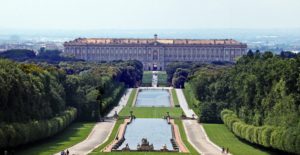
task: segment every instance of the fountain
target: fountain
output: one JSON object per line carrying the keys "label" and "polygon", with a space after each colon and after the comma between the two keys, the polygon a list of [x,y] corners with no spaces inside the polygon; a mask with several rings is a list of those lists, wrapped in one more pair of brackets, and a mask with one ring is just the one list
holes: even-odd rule
{"label": "fountain", "polygon": [[154,149],[154,148],[153,144],[148,145],[150,144],[149,143],[147,139],[145,138],[143,138],[142,141],[141,145],[139,144],[138,143],[137,150],[140,151],[153,151]]}

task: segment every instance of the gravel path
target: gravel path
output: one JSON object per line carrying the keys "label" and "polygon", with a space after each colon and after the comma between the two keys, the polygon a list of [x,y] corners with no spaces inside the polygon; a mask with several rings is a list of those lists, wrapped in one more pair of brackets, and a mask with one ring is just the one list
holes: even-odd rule
{"label": "gravel path", "polygon": [[[205,132],[202,125],[197,122],[197,120],[183,120],[183,124],[185,129],[186,135],[187,133],[188,140],[198,152],[202,155],[222,155],[221,150],[222,149],[210,141]],[[177,96],[179,101],[180,105],[187,117],[192,117],[194,113],[195,118],[197,118],[197,115],[195,115],[194,111],[188,107],[188,105],[184,95],[182,89],[176,89]]]}
{"label": "gravel path", "polygon": [[176,92],[180,106],[183,110],[186,116],[191,118],[193,115],[194,113],[194,117],[197,118],[197,116],[192,109],[189,108],[186,100],[183,93],[182,89],[176,89],[175,88]]}
{"label": "gravel path", "polygon": [[[99,146],[106,141],[112,130],[116,121],[113,119],[108,119],[103,122],[100,122],[96,123],[93,129],[87,138],[81,142],[69,148],[68,149],[71,155],[83,155],[87,154]],[[119,113],[124,106],[125,106],[132,91],[132,89],[127,89],[126,92],[119,102],[118,106],[114,107],[107,115],[107,117],[111,117],[114,116],[115,112]],[[60,153],[55,154],[58,155],[60,155]]]}
{"label": "gravel path", "polygon": [[183,120],[183,124],[185,129],[186,135],[187,133],[188,140],[201,155],[222,155],[221,150],[222,149],[210,141],[205,132],[202,125],[197,122],[197,120]]}
{"label": "gravel path", "polygon": [[[73,146],[68,149],[71,155],[83,155],[87,154],[97,147],[101,145],[108,137],[116,121],[112,119],[109,119],[104,122],[100,122],[96,123],[92,131],[88,137],[83,141]],[[183,120],[183,124],[189,141],[194,147],[197,151],[203,155],[221,155],[221,149],[210,141],[207,136],[201,124],[198,123],[197,120]],[[182,89],[176,89],[176,91],[180,105],[187,117],[192,117],[194,113],[193,110],[188,108],[188,105],[183,94]],[[115,107],[106,117],[112,117],[115,113],[115,112],[119,113],[126,104],[131,93],[132,89],[128,89],[120,101],[118,106]],[[58,152],[57,155],[61,155]]]}
{"label": "gravel path", "polygon": [[158,73],[157,75],[158,72],[157,71],[153,71],[152,74],[152,87],[157,87],[158,81]]}
{"label": "gravel path", "polygon": [[107,117],[113,117],[116,111],[118,114],[122,109],[122,108],[126,106],[128,100],[131,93],[133,89],[131,88],[130,88],[126,90],[125,93],[120,100],[118,106],[115,106],[107,115]]}
{"label": "gravel path", "polygon": [[[87,138],[83,141],[69,148],[68,149],[71,155],[82,155],[87,154],[100,145],[104,142],[110,133],[115,123],[115,120],[111,119],[109,120],[104,121],[106,122],[100,122],[96,123],[92,131]],[[60,153],[56,154],[59,155],[60,155]]]}

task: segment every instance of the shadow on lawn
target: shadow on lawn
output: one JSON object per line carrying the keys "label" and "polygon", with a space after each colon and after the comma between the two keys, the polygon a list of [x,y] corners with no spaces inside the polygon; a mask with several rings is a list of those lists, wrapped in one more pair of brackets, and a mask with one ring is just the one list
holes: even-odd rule
{"label": "shadow on lawn", "polygon": [[[282,151],[277,149],[269,148],[253,143],[249,142],[248,141],[243,139],[239,137],[234,134],[225,126],[226,129],[232,134],[233,134],[233,136],[237,138],[237,140],[256,149],[263,151],[271,155],[293,155],[293,154]],[[215,123],[204,123],[207,124],[217,124]],[[222,124],[224,125],[225,124],[221,123]]]}
{"label": "shadow on lawn", "polygon": [[[81,129],[87,127],[87,123],[94,123],[92,122],[76,122],[62,131],[51,137],[40,140],[33,143],[26,144],[14,149],[11,149],[18,154],[38,154],[42,152],[51,152],[55,153],[61,151],[60,149],[63,149],[62,146],[71,141],[75,138],[77,137],[81,137],[82,136]],[[68,147],[70,147],[69,144]]]}
{"label": "shadow on lawn", "polygon": [[282,154],[287,155],[294,155],[290,153],[289,153],[279,150],[271,148],[268,148],[257,144],[251,143],[245,140],[240,138],[235,135],[234,135],[237,139],[243,143],[244,143],[251,146],[255,148],[266,152],[270,154],[271,155],[284,155]]}

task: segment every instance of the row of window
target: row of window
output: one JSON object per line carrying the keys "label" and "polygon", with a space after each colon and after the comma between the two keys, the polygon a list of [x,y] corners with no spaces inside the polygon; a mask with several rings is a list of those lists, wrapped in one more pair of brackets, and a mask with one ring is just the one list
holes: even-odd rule
{"label": "row of window", "polygon": [[[185,49],[176,48],[172,49],[167,49],[165,50],[165,54],[183,53],[215,53],[230,52],[231,50],[231,54],[234,54],[234,52],[239,52],[243,50],[244,49],[239,48],[231,49],[224,49],[226,50],[221,49],[209,48],[191,49]],[[89,49],[88,52],[93,53],[107,53],[107,54],[111,53],[122,54],[122,53],[129,54],[145,54],[147,53],[150,54],[154,52],[152,50],[148,51],[143,50],[125,49],[121,48],[114,50],[116,49],[108,50],[110,49],[105,49],[99,48],[97,49]],[[75,52],[78,54],[81,52],[83,52],[87,50],[83,48],[67,48],[66,51],[73,52],[71,53]],[[163,52],[159,53],[162,54],[162,53]]]}
{"label": "row of window", "polygon": [[[152,57],[133,56],[117,56],[101,55],[103,56],[95,55],[89,55],[79,54],[81,55],[76,55],[77,58],[92,60],[111,60],[128,59],[137,59],[142,61],[151,60],[149,61],[155,60],[159,60],[159,57],[154,56]],[[184,55],[185,56],[177,57],[174,56],[168,57],[163,58],[166,60],[174,60],[172,61],[179,60],[213,60],[217,59],[224,60],[231,59],[234,57],[224,56],[204,55],[192,56],[188,56]]]}
{"label": "row of window", "polygon": [[[211,55],[215,56],[222,55],[242,55],[243,53],[242,51],[238,50],[236,51],[227,51],[223,52],[223,51],[218,52],[214,52],[200,51],[199,53],[193,52],[179,52],[166,53],[165,56],[170,57],[175,57],[185,55],[195,56],[206,55]],[[97,52],[91,51],[93,52],[88,52],[88,54],[93,55],[101,55],[105,56],[106,55],[117,56],[121,55],[122,56],[128,55],[133,56],[137,55],[141,56],[146,55],[143,53],[138,53],[140,54],[135,53],[117,52],[111,52],[95,51]],[[87,52],[82,52],[79,51],[75,52],[71,52],[72,54],[79,55],[84,53],[85,54]],[[150,56],[153,54],[150,52],[146,54],[148,55]],[[157,55],[164,56],[161,53]]]}

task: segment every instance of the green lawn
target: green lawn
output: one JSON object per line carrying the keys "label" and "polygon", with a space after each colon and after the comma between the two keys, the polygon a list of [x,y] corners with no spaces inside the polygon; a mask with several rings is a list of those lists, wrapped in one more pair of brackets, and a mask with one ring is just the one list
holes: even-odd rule
{"label": "green lawn", "polygon": [[[143,74],[142,85],[145,86],[151,86],[152,82],[152,71],[144,71]],[[167,86],[168,82],[167,84],[167,75],[165,71],[157,71],[158,79],[158,85],[161,86]]]}
{"label": "green lawn", "polygon": [[138,118],[162,118],[166,115],[168,111],[171,117],[180,117],[182,114],[182,110],[181,108],[165,107],[124,107],[120,113],[119,115],[122,116],[128,116],[130,115],[130,111],[133,111],[133,115],[134,115]]}
{"label": "green lawn", "polygon": [[177,94],[175,89],[172,89],[171,92],[172,92],[172,96],[175,108],[176,107],[180,107],[178,99]]}
{"label": "green lawn", "polygon": [[152,82],[152,71],[145,71],[143,72],[143,76],[142,83],[145,84],[150,84],[151,86]]}
{"label": "green lawn", "polygon": [[167,75],[165,71],[158,71],[157,76],[158,74],[158,85],[161,86],[167,86],[168,82],[167,84]]}
{"label": "green lawn", "polygon": [[229,148],[229,152],[235,155],[264,155],[277,154],[274,152],[270,152],[267,150],[263,148],[255,146],[250,145],[250,144],[240,140],[231,132],[228,130],[224,124],[205,124],[203,125],[206,132],[211,141],[221,147]]}
{"label": "green lawn", "polygon": [[176,117],[180,117],[181,116],[183,111],[182,110],[181,108],[167,107],[132,107],[132,105],[134,101],[134,97],[137,92],[137,89],[133,89],[132,93],[131,93],[127,103],[125,107],[123,108],[119,114],[121,116],[128,116],[130,115],[130,111],[133,111],[133,114],[138,118],[163,118],[165,115],[166,117],[167,112],[169,112],[170,116]]}
{"label": "green lawn", "polygon": [[133,89],[130,95],[126,105],[128,107],[129,105],[129,107],[133,106],[134,102],[134,99],[137,93],[137,88],[133,88]]}
{"label": "green lawn", "polygon": [[200,102],[196,99],[192,91],[189,83],[185,83],[185,88],[183,90],[184,95],[188,104],[189,108],[193,109],[194,112],[198,115],[199,115],[199,110],[200,112],[199,106]]}
{"label": "green lawn", "polygon": [[187,148],[189,149],[190,153],[191,154],[195,155],[199,154],[194,148],[188,141],[187,138],[183,125],[182,121],[179,119],[175,119],[175,124],[177,124],[179,128],[181,137],[183,142],[184,142]]}
{"label": "green lawn", "polygon": [[64,131],[61,133],[51,138],[43,140],[42,142],[39,142],[30,146],[30,147],[17,151],[16,154],[25,155],[47,155],[56,153],[68,148],[80,142],[86,138],[89,134],[94,126],[95,123],[84,123],[80,122],[78,123],[74,123]]}

